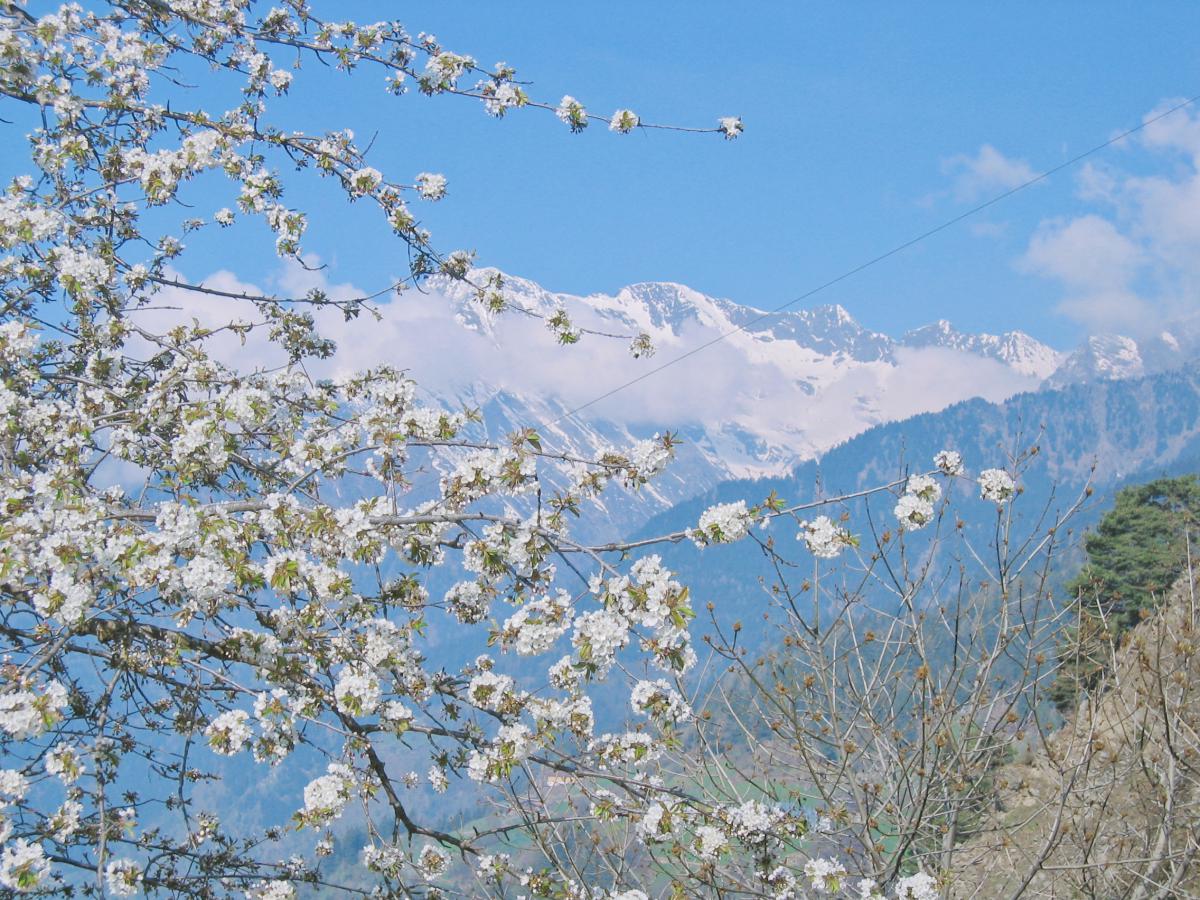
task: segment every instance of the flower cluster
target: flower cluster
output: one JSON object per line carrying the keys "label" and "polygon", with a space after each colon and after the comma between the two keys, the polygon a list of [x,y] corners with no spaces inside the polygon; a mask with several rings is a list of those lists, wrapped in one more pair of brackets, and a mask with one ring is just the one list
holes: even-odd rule
{"label": "flower cluster", "polygon": [[501,726],[494,741],[484,750],[476,750],[472,752],[467,768],[469,776],[476,781],[493,781],[509,775],[514,767],[524,761],[531,751],[532,746],[530,729],[521,722],[508,725]]}
{"label": "flower cluster", "polygon": [[940,895],[937,880],[929,874],[922,872],[916,873],[899,879],[894,886],[894,893],[897,900],[936,900]]}
{"label": "flower cluster", "polygon": [[328,765],[327,774],[313,780],[304,788],[304,810],[302,815],[304,820],[317,824],[340,817],[345,806],[349,801],[356,779],[351,769],[343,764],[333,763]]}
{"label": "flower cluster", "polygon": [[232,755],[242,750],[253,734],[248,724],[249,714],[242,710],[233,710],[221,714],[211,721],[204,731],[210,746],[215,752],[224,755]]}
{"label": "flower cluster", "polygon": [[978,480],[981,498],[998,504],[1002,504],[1012,499],[1016,492],[1015,482],[1009,473],[1001,469],[992,468],[981,472]]}
{"label": "flower cluster", "polygon": [[114,896],[134,896],[141,890],[143,875],[142,867],[136,861],[125,859],[113,859],[105,866],[105,881],[108,892]]}
{"label": "flower cluster", "polygon": [[833,893],[840,890],[842,880],[846,875],[846,868],[839,861],[822,858],[815,858],[807,861],[804,867],[805,878],[809,878],[812,890],[822,893]]}
{"label": "flower cluster", "polygon": [[815,557],[828,559],[835,558],[845,549],[857,545],[857,539],[845,528],[823,515],[802,523],[797,537]]}
{"label": "flower cluster", "polygon": [[904,490],[895,507],[894,512],[902,528],[906,530],[916,530],[928,524],[934,517],[934,505],[941,496],[941,488],[931,476],[923,475],[916,475],[908,477]]}
{"label": "flower cluster", "polygon": [[516,613],[505,620],[499,634],[503,646],[511,649],[521,656],[537,655],[548,652],[570,627],[574,610],[574,602],[565,590],[559,589],[556,593],[526,602]]}
{"label": "flower cluster", "polygon": [[46,888],[51,878],[51,863],[40,844],[30,842],[23,838],[18,838],[7,842],[0,854],[0,884],[15,892],[24,893]]}
{"label": "flower cluster", "polygon": [[753,519],[744,499],[735,502],[717,505],[706,509],[701,516],[697,527],[691,535],[697,546],[703,547],[711,544],[737,542],[749,532]]}
{"label": "flower cluster", "polygon": [[378,707],[382,696],[379,680],[372,671],[364,667],[351,664],[341,671],[334,692],[338,710],[351,716],[367,716],[373,714]]}
{"label": "flower cluster", "polygon": [[620,133],[628,133],[640,125],[640,119],[632,110],[626,109],[619,109],[610,116],[610,130]]}
{"label": "flower cluster", "polygon": [[673,722],[691,715],[690,707],[680,694],[669,683],[662,679],[653,681],[639,680],[631,693],[631,705],[634,711],[664,722]]}
{"label": "flower cluster", "polygon": [[423,199],[435,201],[444,198],[446,194],[447,180],[443,174],[421,173],[416,177],[416,189]]}
{"label": "flower cluster", "polygon": [[963,473],[964,469],[963,461],[961,456],[957,451],[947,450],[942,450],[937,453],[934,458],[934,464],[942,474],[951,477],[957,476]]}
{"label": "flower cluster", "polygon": [[555,113],[559,119],[570,127],[571,131],[576,133],[585,129],[588,124],[588,115],[584,107],[573,97],[566,95],[561,100]]}
{"label": "flower cluster", "polygon": [[743,133],[744,127],[742,120],[738,117],[723,117],[718,120],[718,129],[728,141],[734,139]]}
{"label": "flower cluster", "polygon": [[0,694],[0,729],[19,740],[27,739],[41,734],[61,719],[61,711],[67,700],[67,690],[59,681],[51,681],[35,690],[18,690]]}
{"label": "flower cluster", "polygon": [[635,627],[651,630],[639,641],[642,649],[650,652],[655,665],[669,673],[683,673],[690,669],[696,658],[686,626],[694,614],[688,602],[688,592],[663,565],[660,555],[650,555],[640,559],[631,567],[629,575],[610,578],[606,581],[594,577],[589,587],[603,605],[604,609],[576,616],[572,640],[580,666],[595,677],[604,677],[615,662],[615,654],[629,643],[631,632]]}

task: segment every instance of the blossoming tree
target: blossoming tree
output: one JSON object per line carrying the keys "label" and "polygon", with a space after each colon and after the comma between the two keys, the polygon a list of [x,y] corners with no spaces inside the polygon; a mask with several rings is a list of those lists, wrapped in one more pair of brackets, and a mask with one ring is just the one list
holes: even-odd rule
{"label": "blossoming tree", "polygon": [[[499,277],[478,278],[466,253],[441,253],[408,204],[441,200],[447,180],[425,171],[407,183],[376,167],[347,130],[302,134],[272,123],[271,97],[302,90],[306,65],[383,74],[388,91],[473,99],[492,117],[542,110],[576,133],[598,123],[619,134],[656,127],[627,108],[599,117],[572,97],[541,103],[505,64],[491,70],[391,21],[365,25],[323,19],[305,0],[286,0],[266,11],[248,0],[117,0],[34,13],[16,2],[0,5],[0,96],[6,109],[35,113],[29,169],[8,180],[0,201],[0,399],[5,413],[0,455],[0,628],[6,652],[0,672],[0,887],[9,892],[273,898],[338,894],[625,898],[715,890],[786,898],[802,883],[827,892],[851,888],[835,845],[825,857],[806,851],[811,810],[779,800],[753,778],[713,785],[671,768],[672,759],[706,757],[704,711],[687,698],[696,688],[690,592],[646,542],[587,546],[568,527],[610,483],[642,486],[671,460],[669,435],[584,460],[556,451],[529,428],[496,443],[473,438],[467,413],[418,399],[416,384],[398,368],[378,368],[330,382],[312,376],[310,364],[335,352],[317,324],[328,311],[369,320],[373,298],[334,299],[317,289],[295,298],[226,291],[187,281],[178,268],[187,235],[266,224],[280,257],[300,260],[306,228],[305,185],[322,178],[346,200],[377,207],[382,238],[400,242],[411,263],[400,287],[436,274],[469,282],[488,312],[539,315],[512,303]],[[205,786],[240,766],[301,773],[284,819],[241,829],[205,803]],[[693,528],[660,539],[706,546],[753,538],[753,526],[800,513],[772,501],[714,507]],[[412,812],[416,779],[438,792],[454,781],[490,794],[495,811],[464,828]],[[905,530],[932,522],[941,479],[960,477],[961,461],[947,453],[930,472],[879,488],[900,493],[895,513]],[[932,896],[932,875],[902,868],[895,855],[860,853],[854,863],[899,898]],[[825,560],[859,542],[843,523],[821,514],[796,525],[804,552]],[[200,66],[238,79],[224,112],[200,110],[176,73]],[[166,288],[221,305],[219,327],[147,315]],[[339,822],[356,816],[367,836],[353,876],[325,865]],[[281,362],[233,368],[211,349],[227,337],[263,336]],[[592,704],[596,685],[620,688],[638,727],[598,730]],[[458,665],[430,662],[429,635],[477,635],[480,651]],[[1003,506],[1016,490],[1011,475],[996,469],[981,476],[983,496]],[[544,321],[562,345],[587,333],[560,311]],[[411,486],[430,467],[440,473],[432,497],[418,498]],[[725,117],[702,131],[734,139],[743,124]],[[424,755],[421,777],[397,767],[399,752]],[[645,335],[627,335],[634,357],[652,351]]]}
{"label": "blossoming tree", "polygon": [[[0,14],[0,94],[11,108],[36,110],[30,169],[9,181],[0,205],[4,308],[0,344],[4,405],[2,570],[6,653],[1,700],[6,804],[0,884],[19,893],[95,883],[107,891],[290,896],[298,882],[329,890],[314,859],[271,857],[267,847],[286,831],[320,832],[353,802],[365,810],[372,842],[363,860],[382,885],[437,880],[455,853],[478,855],[477,844],[410,817],[383,747],[418,737],[428,745],[435,786],[460,773],[488,783],[530,763],[582,774],[587,766],[558,747],[571,734],[618,772],[646,749],[638,735],[594,742],[585,684],[608,673],[618,650],[635,640],[667,672],[683,672],[691,663],[686,592],[650,557],[627,575],[566,536],[566,517],[610,479],[641,484],[668,460],[669,437],[590,461],[544,451],[531,431],[500,445],[463,446],[464,415],[417,401],[413,381],[387,367],[331,383],[311,378],[304,364],[335,349],[316,329],[314,311],[336,306],[349,320],[369,308],[369,300],[232,294],[185,281],[174,267],[189,233],[261,219],[275,235],[278,255],[299,260],[307,219],[277,167],[289,165],[334,182],[348,200],[370,203],[410,257],[408,283],[435,273],[469,281],[469,256],[439,253],[406,202],[442,198],[445,178],[428,172],[403,185],[373,167],[348,131],[302,134],[271,125],[269,98],[290,91],[301,63],[382,71],[389,92],[474,97],[496,118],[526,107],[550,110],[576,133],[598,120],[619,133],[654,127],[626,108],[605,120],[569,96],[556,105],[534,101],[507,65],[489,71],[396,23],[327,22],[300,0],[264,11],[243,0],[68,5],[39,15],[7,2]],[[191,797],[209,759],[242,754],[264,766],[285,766],[297,747],[316,747],[331,758],[296,799],[294,819],[236,841]],[[490,621],[491,639],[502,653],[544,655],[565,635],[571,652],[549,669],[554,692],[532,697],[483,656],[458,672],[427,667],[420,645],[430,608],[444,609],[464,627]],[[227,324],[212,330],[191,322],[155,331],[141,314],[165,287],[210,297],[232,309]],[[220,332],[266,333],[287,364],[233,371],[208,352]],[[534,489],[542,465],[570,466],[575,480],[522,518],[480,511],[479,500]],[[241,80],[240,90],[219,115],[190,106],[176,71],[198,63]],[[433,500],[405,505],[407,474],[443,450],[460,453]],[[593,568],[590,611],[555,581],[554,553],[586,556]],[[208,172],[225,175],[230,203],[175,219],[191,184]],[[433,601],[420,573],[443,565],[452,554],[468,576]],[[331,484],[354,475],[376,486],[361,502],[339,504]],[[474,285],[492,313],[510,306],[499,278]],[[575,343],[583,332],[560,312],[546,321],[562,343]],[[708,130],[732,139],[742,123],[727,117]],[[406,572],[384,579],[381,564],[389,556]],[[644,335],[631,335],[634,356],[651,350]],[[499,598],[509,613],[488,614]]]}

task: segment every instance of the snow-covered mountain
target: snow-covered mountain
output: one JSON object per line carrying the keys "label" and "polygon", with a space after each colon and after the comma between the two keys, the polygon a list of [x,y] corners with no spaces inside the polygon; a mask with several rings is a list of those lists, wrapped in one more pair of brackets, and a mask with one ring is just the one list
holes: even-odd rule
{"label": "snow-covered mountain", "polygon": [[[963,333],[943,319],[896,338],[865,328],[839,305],[769,313],[672,283],[637,283],[610,295],[577,296],[550,291],[531,281],[504,275],[503,292],[511,311],[494,316],[463,283],[434,278],[428,300],[470,334],[436,384],[439,393],[481,409],[484,430],[494,439],[519,428],[534,427],[547,445],[583,457],[669,430],[685,442],[668,473],[636,496],[613,495],[605,505],[611,530],[627,532],[658,511],[728,479],[781,474],[880,424],[938,410],[976,396],[997,403],[1019,393],[1080,382],[1132,377],[1182,364],[1200,347],[1200,327],[1139,342],[1119,336],[1097,336],[1067,355],[1017,330],[998,335]],[[626,341],[586,335],[577,346],[559,347],[541,319],[520,315],[522,309],[546,316],[563,309],[575,326],[625,337]],[[652,359],[630,358],[627,339],[645,332],[657,350]],[[405,351],[419,380],[429,358],[442,358],[434,347]],[[473,281],[496,273],[481,269]]]}
{"label": "snow-covered mountain", "polygon": [[1101,380],[1134,378],[1178,368],[1200,358],[1200,316],[1170,323],[1160,332],[1137,339],[1115,334],[1101,334],[1090,337],[1078,348],[1067,356],[1046,381],[1047,387],[1060,387],[1068,384]]}
{"label": "snow-covered mountain", "polygon": [[1044,378],[1056,371],[1064,355],[1020,331],[1008,332],[1002,335],[980,334],[966,334],[956,331],[948,321],[943,319],[933,324],[909,331],[901,341],[905,347],[945,347],[997,360],[1026,375]]}
{"label": "snow-covered mountain", "polygon": [[[742,350],[750,363],[778,363],[789,373],[812,384],[830,379],[822,373],[845,371],[847,363],[898,363],[897,352],[905,348],[919,349],[936,348],[957,351],[1001,362],[1020,374],[1045,379],[1059,366],[1062,354],[1018,330],[1000,335],[961,333],[945,320],[908,332],[899,340],[863,327],[840,304],[774,313],[706,295],[677,283],[657,282],[629,285],[614,295],[595,294],[584,297],[548,291],[530,280],[504,275],[504,295],[521,306],[545,314],[564,307],[579,324],[599,330],[647,333],[664,354],[671,348],[706,342],[686,340],[696,328],[707,338],[727,335],[724,340]],[[496,320],[474,301],[472,289],[460,283],[435,278],[430,287],[456,304],[459,322],[484,334],[494,334]],[[492,274],[495,270],[478,270],[480,278]]]}
{"label": "snow-covered mountain", "polygon": [[[675,465],[636,496],[613,496],[606,506],[613,530],[628,530],[659,510],[729,479],[780,474],[877,424],[931,411],[977,395],[996,401],[1036,386],[1056,369],[1061,354],[1020,332],[992,335],[963,334],[943,321],[896,339],[861,326],[844,308],[834,305],[774,314],[703,294],[676,283],[648,283],[629,286],[612,295],[577,296],[553,292],[527,280],[504,275],[504,296],[513,309],[493,316],[462,283],[434,278],[423,301],[451,316],[471,335],[449,358],[438,347],[403,347],[418,380],[481,411],[484,429],[494,439],[522,427],[535,427],[546,446],[585,457],[669,430],[683,440]],[[577,346],[559,347],[541,320],[519,314],[522,308],[544,316],[565,309],[575,326],[627,337],[648,334],[657,352],[651,359],[633,359],[627,341],[585,335]],[[593,400],[624,385],[616,394],[592,405]],[[493,273],[480,270],[476,282]]]}

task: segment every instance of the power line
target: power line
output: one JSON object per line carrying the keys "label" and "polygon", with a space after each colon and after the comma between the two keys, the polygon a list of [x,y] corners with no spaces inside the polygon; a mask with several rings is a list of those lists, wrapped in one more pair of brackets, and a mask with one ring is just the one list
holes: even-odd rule
{"label": "power line", "polygon": [[544,425],[552,426],[606,399],[706,350],[729,337],[745,331],[752,326],[793,306],[923,241],[1045,179],[1105,149],[1200,100],[1200,95],[1195,95],[1089,149],[966,211],[856,266],[772,309],[764,312],[748,321],[701,344],[571,409]]}

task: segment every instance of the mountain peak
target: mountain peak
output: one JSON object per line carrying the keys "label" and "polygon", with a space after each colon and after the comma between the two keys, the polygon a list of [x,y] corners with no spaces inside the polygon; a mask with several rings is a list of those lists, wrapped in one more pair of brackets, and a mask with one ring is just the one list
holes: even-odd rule
{"label": "mountain peak", "polygon": [[956,330],[947,319],[939,319],[934,323],[911,330],[904,335],[900,343],[904,346],[912,348],[940,347],[990,358],[1009,366],[1021,374],[1045,379],[1057,369],[1061,361],[1061,354],[1022,331],[1012,331],[997,335],[985,333],[965,334]]}
{"label": "mountain peak", "polygon": [[1074,382],[1131,378],[1139,377],[1145,374],[1146,368],[1137,340],[1113,333],[1089,336],[1080,347],[1066,357],[1062,364],[1046,381],[1047,386],[1058,387]]}
{"label": "mountain peak", "polygon": [[[814,320],[825,322],[841,327],[862,328],[855,318],[840,304],[830,304],[814,307],[807,311],[808,317]],[[795,314],[804,315],[803,311]]]}

